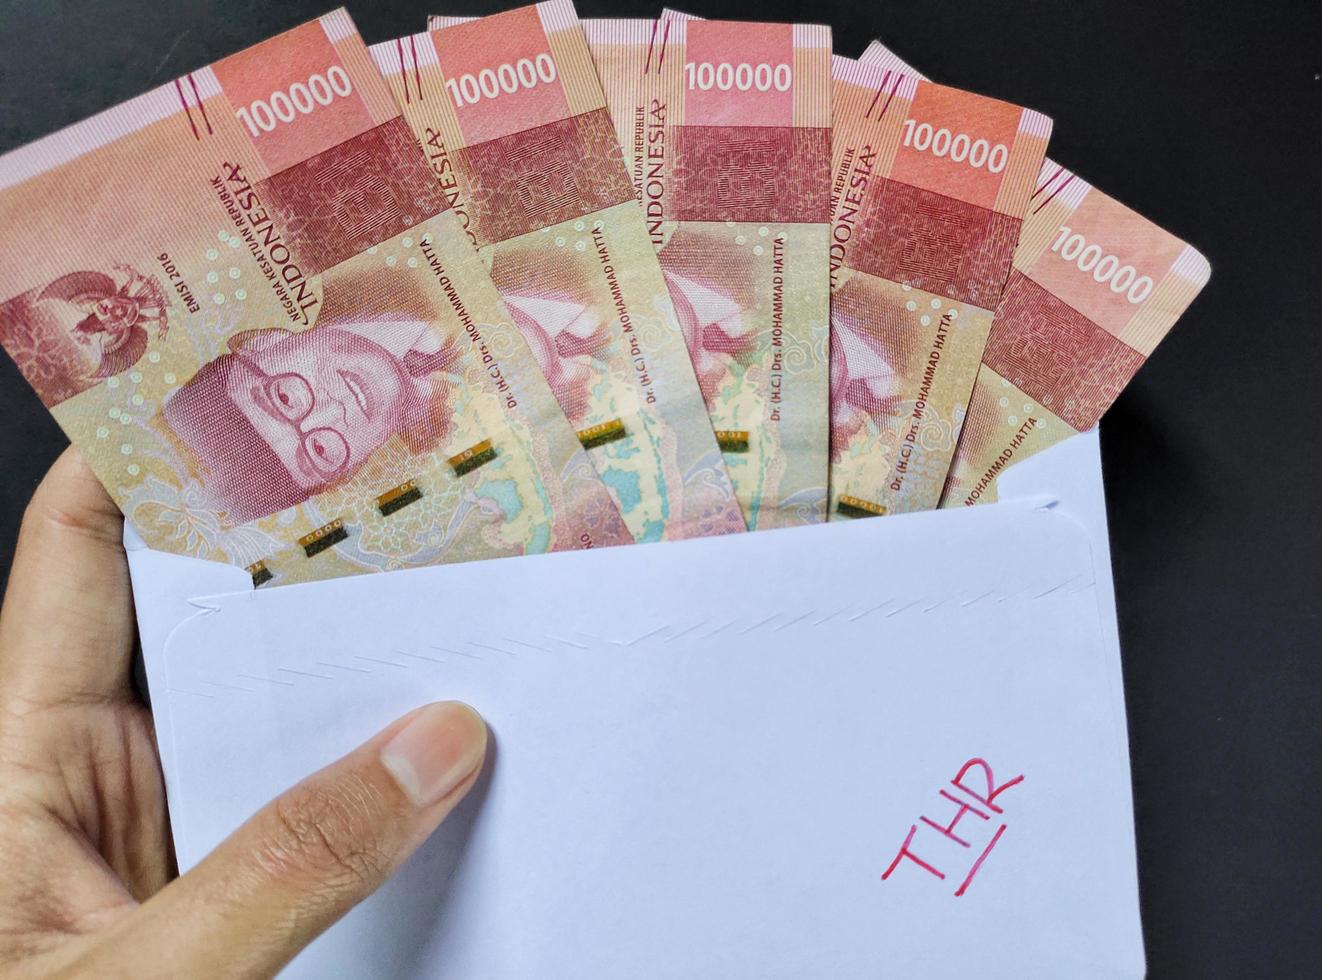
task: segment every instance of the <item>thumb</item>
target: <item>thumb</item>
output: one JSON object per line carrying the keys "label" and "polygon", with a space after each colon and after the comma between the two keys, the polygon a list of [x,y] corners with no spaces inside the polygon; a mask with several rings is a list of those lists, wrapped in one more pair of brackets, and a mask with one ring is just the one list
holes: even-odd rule
{"label": "thumb", "polygon": [[274,974],[305,946],[383,883],[449,814],[474,784],[486,754],[487,726],[473,710],[454,701],[427,705],[403,717],[344,758],[304,780],[261,810],[198,865],[118,924],[132,933],[106,945],[120,949],[151,950],[150,969],[141,974],[180,976],[245,976]]}

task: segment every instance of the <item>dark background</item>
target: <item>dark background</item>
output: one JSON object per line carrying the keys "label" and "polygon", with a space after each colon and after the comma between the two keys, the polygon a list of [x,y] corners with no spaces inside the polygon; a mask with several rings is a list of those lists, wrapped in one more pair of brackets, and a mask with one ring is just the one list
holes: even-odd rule
{"label": "dark background", "polygon": [[[1056,119],[1050,155],[1202,250],[1213,264],[1212,282],[1103,421],[1103,449],[1130,724],[1143,916],[1152,977],[1316,977],[1322,961],[1322,592],[1318,578],[1319,409],[1322,205],[1322,3],[1169,2],[912,0],[887,4],[694,1],[684,9],[710,17],[830,22],[840,54],[856,55],[876,36],[934,79],[1032,106]],[[105,0],[99,3],[0,0],[0,151],[22,144],[321,13],[335,0],[297,2]],[[0,354],[0,578],[7,574],[20,514],[35,484],[66,441],[6,356]],[[368,43],[422,29],[427,12],[485,13],[510,2],[349,2]],[[658,8],[639,0],[580,0],[581,15],[654,16]],[[24,243],[6,240],[0,227],[0,261],[22,261]]]}

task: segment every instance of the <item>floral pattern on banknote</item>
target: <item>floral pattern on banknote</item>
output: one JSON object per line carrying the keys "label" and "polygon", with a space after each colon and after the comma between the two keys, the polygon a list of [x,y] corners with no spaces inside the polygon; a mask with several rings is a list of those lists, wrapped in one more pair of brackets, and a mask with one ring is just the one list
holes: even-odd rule
{"label": "floral pattern on banknote", "polygon": [[682,221],[795,222],[827,222],[830,216],[829,184],[824,178],[830,166],[830,130],[808,127],[702,126],[684,125],[673,128],[674,201],[671,218]]}
{"label": "floral pattern on banknote", "polygon": [[[279,219],[279,226],[289,244],[289,253],[298,256],[299,272],[308,277],[336,265],[380,241],[399,235],[449,207],[406,123],[399,116],[274,175],[258,184],[259,192]],[[277,263],[274,245],[268,252]]]}
{"label": "floral pattern on banknote", "polygon": [[1039,392],[1040,402],[1079,431],[1092,427],[1144,361],[1143,356],[1028,277],[1017,271],[1013,272],[996,317],[1016,325],[1014,330],[992,330],[982,361],[1021,389]]}
{"label": "floral pattern on banknote", "polygon": [[847,256],[851,268],[985,308],[994,309],[1003,288],[1021,224],[1018,218],[894,180],[885,180],[880,189],[866,197],[855,220],[855,231]]}
{"label": "floral pattern on banknote", "polygon": [[480,246],[500,242],[549,226],[596,212],[632,198],[632,186],[622,166],[602,164],[619,155],[608,111],[600,108],[457,150],[460,172],[466,175],[472,224],[470,228]]}
{"label": "floral pattern on banknote", "polygon": [[129,492],[123,509],[135,526],[167,529],[164,539],[175,546],[170,549],[201,558],[225,560],[241,566],[250,564],[270,555],[284,545],[281,539],[256,525],[234,527],[221,524],[201,484],[194,480],[186,480],[177,485],[150,475]]}

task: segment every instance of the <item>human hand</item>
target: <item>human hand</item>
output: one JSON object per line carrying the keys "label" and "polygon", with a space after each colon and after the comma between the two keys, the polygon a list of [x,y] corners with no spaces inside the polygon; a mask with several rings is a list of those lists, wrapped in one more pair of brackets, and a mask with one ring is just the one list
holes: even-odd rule
{"label": "human hand", "polygon": [[344,758],[302,782],[263,809],[189,873],[174,880],[164,793],[149,710],[136,699],[130,679],[134,621],[120,514],[75,449],[67,451],[52,467],[26,512],[0,621],[0,974],[7,976],[249,977],[270,975],[382,883],[439,825],[473,785],[485,757],[486,727],[472,709],[453,703],[430,704],[400,719]]}

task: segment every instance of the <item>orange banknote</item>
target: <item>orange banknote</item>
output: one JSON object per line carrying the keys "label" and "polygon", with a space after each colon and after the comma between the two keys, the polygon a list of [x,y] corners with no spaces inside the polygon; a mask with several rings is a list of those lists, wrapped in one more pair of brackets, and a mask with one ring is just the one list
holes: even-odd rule
{"label": "orange banknote", "polygon": [[441,562],[625,542],[632,539],[510,317],[346,13],[337,10],[0,158],[0,223],[10,250],[0,273],[0,341],[146,541],[154,548],[245,566],[259,585]]}
{"label": "orange banknote", "polygon": [[1007,279],[1022,220],[1052,127],[1049,119],[1033,110],[936,84],[898,69],[834,58],[831,266],[831,518],[929,510],[939,502],[993,316]]}
{"label": "orange banknote", "polygon": [[371,48],[441,187],[488,266],[505,302],[637,541],[656,541],[744,530],[745,526],[707,414],[679,324],[621,157],[603,95],[577,16],[569,0],[550,0],[483,18],[433,18],[431,30]]}
{"label": "orange banknote", "polygon": [[[1210,265],[1200,253],[1048,158],[1041,168],[1013,258],[1013,269],[994,318],[940,506],[969,505],[996,500],[996,478],[1005,467],[1096,423],[1210,278]],[[861,60],[918,75],[885,48],[874,41]]]}
{"label": "orange banknote", "polygon": [[829,291],[827,272],[830,158],[830,29],[826,26],[708,21],[666,10],[660,20],[591,20],[584,25],[637,196],[641,203],[736,492],[750,529],[818,522],[825,518],[828,449]]}

